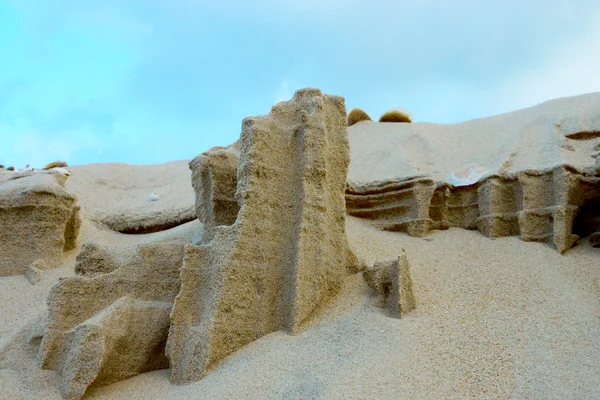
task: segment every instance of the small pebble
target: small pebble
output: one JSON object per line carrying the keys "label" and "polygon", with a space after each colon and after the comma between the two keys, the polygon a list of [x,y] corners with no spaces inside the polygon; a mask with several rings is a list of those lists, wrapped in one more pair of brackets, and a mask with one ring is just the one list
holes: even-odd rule
{"label": "small pebble", "polygon": [[27,280],[31,285],[36,285],[34,284],[38,283],[41,278],[41,270],[37,267],[32,264],[28,267],[26,271],[25,276]]}
{"label": "small pebble", "polygon": [[159,198],[158,194],[157,194],[153,192],[154,193],[151,193],[148,197],[148,201],[155,201],[159,199]]}

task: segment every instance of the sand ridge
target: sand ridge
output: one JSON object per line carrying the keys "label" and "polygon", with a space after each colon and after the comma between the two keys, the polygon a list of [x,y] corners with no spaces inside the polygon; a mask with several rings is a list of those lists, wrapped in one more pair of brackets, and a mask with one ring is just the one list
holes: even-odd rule
{"label": "sand ridge", "polygon": [[[561,165],[568,165],[583,171],[592,171],[595,161],[592,157],[596,152],[594,147],[600,134],[600,92],[552,100],[533,107],[500,115],[452,124],[437,124],[422,122],[404,123],[379,123],[371,121],[364,121],[348,127],[348,131],[351,148],[351,161],[347,181],[352,185],[358,187],[419,176],[425,176],[442,183],[452,172],[473,163],[488,170],[490,175],[501,172],[514,173],[526,170],[549,170]],[[582,132],[588,132],[584,140],[570,139],[569,137]]]}

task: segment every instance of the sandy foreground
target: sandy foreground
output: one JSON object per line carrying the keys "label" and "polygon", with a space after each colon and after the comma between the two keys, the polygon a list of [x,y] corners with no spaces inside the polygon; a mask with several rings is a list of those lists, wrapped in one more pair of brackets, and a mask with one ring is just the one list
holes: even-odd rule
{"label": "sandy foreground", "polygon": [[[523,242],[514,237],[491,240],[476,232],[459,229],[432,232],[425,240],[400,233],[381,232],[358,219],[348,217],[348,231],[352,246],[367,258],[393,258],[404,247],[411,261],[417,309],[405,319],[389,318],[359,274],[348,278],[342,295],[330,308],[322,322],[294,337],[280,331],[268,335],[229,357],[207,377],[195,384],[180,386],[170,385],[168,370],[156,371],[89,392],[86,397],[92,399],[307,398],[543,398],[597,398],[600,393],[600,268],[600,253],[585,242],[561,256],[549,245]],[[22,276],[0,279],[2,308],[1,337],[4,342],[27,320],[42,312],[46,293],[57,275],[69,273],[69,266],[51,272],[33,288]],[[20,363],[0,372],[1,391],[11,398],[61,398],[52,382],[53,371],[38,371],[35,349],[22,349]]]}
{"label": "sandy foreground", "polygon": [[546,245],[523,243],[516,238],[488,239],[476,232],[457,229],[433,233],[426,239],[411,238],[406,235],[378,231],[351,217],[348,221],[350,238],[364,256],[393,258],[403,246],[410,256],[418,308],[411,316],[401,320],[389,318],[358,275],[349,278],[343,295],[330,310],[326,320],[295,337],[282,333],[271,334],[230,357],[216,370],[199,383],[186,386],[170,386],[166,371],[154,372],[90,393],[92,399],[137,398],[314,398],[335,399],[360,398],[596,398],[600,392],[600,307],[600,276],[597,250],[584,245],[562,257]]}
{"label": "sandy foreground", "polygon": [[[405,249],[409,257],[417,308],[404,319],[391,318],[360,273],[347,277],[342,291],[317,323],[295,336],[282,332],[270,333],[226,358],[202,380],[188,385],[171,385],[168,370],[153,371],[102,388],[90,388],[86,399],[204,399],[227,398],[252,399],[477,398],[600,399],[600,252],[583,239],[561,256],[550,244],[525,242],[516,237],[490,239],[478,232],[457,228],[431,232],[422,239],[404,233],[379,231],[364,220],[348,216],[345,221],[351,249],[368,264],[395,258]],[[202,236],[203,226],[196,220],[159,232],[133,235],[117,232],[100,223],[105,219],[118,222],[125,211],[143,223],[148,221],[146,209],[152,206],[152,224],[180,220],[195,203],[187,160],[152,166],[130,166],[123,164],[95,164],[73,167],[66,187],[80,198],[83,222],[77,248],[65,253],[61,267],[44,271],[41,280],[33,286],[22,276],[0,277],[0,399],[61,399],[55,372],[39,369],[38,341],[25,342],[24,337],[35,337],[35,322],[46,315],[46,296],[59,277],[73,275],[74,260],[83,243],[91,239],[126,252],[134,246],[176,233],[189,237],[196,244]],[[448,140],[441,127],[417,124],[388,126],[365,121],[349,129],[351,160],[348,181],[359,184],[425,174],[441,181],[452,171],[473,161],[493,173],[501,169],[543,169],[566,163],[582,170],[593,168],[594,140],[568,139],[568,129],[582,130],[588,120],[566,121],[572,110],[600,105],[600,93],[565,103],[559,99],[532,113],[524,110],[510,116],[496,116],[492,123],[512,134],[500,139],[475,138],[472,133],[481,131],[473,125],[491,123],[479,120],[451,126],[459,140]],[[377,130],[380,140],[366,140],[366,129]],[[511,129],[515,115],[528,130]],[[148,193],[156,192],[161,199],[148,205]],[[554,124],[563,120],[564,130]]]}

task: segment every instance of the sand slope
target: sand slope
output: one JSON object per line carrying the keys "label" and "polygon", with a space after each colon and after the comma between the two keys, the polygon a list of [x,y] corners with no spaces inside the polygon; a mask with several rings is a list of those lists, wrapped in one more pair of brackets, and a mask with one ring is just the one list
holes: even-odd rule
{"label": "sand slope", "polygon": [[588,170],[594,167],[595,138],[600,136],[600,92],[548,101],[537,106],[505,114],[453,124],[414,123],[410,124],[363,121],[348,128],[351,151],[351,162],[347,180],[355,186],[404,179],[414,176],[427,176],[436,181],[444,181],[451,172],[473,163],[488,170],[490,174],[500,172],[513,173],[529,169],[544,170],[566,164],[581,170]]}
{"label": "sand slope", "polygon": [[[454,228],[447,231],[433,232],[426,238],[412,238],[405,234],[379,231],[360,220],[348,216],[348,233],[352,246],[362,258],[369,260],[393,258],[404,247],[411,260],[417,310],[403,320],[390,318],[358,274],[348,278],[342,295],[330,309],[324,322],[296,336],[276,332],[252,343],[228,358],[201,382],[185,386],[170,385],[168,371],[157,371],[90,392],[87,399],[106,399],[326,398],[498,398],[597,398],[600,393],[600,269],[600,253],[585,243],[562,256],[545,244],[525,243],[514,237],[491,240],[475,232]],[[23,351],[17,354],[27,360],[4,371],[1,380],[13,380],[14,390],[21,390],[27,378],[32,398],[58,398],[54,381],[48,386],[48,372],[36,369],[35,353]],[[31,290],[23,277],[2,278],[2,304],[10,304],[9,296],[18,297],[29,313],[43,304],[40,285]],[[15,315],[12,324],[21,324],[24,320]],[[6,364],[0,360],[0,368],[6,368]],[[49,278],[41,285],[50,286]]]}
{"label": "sand slope", "polygon": [[597,398],[600,393],[600,344],[597,339],[600,332],[600,253],[585,244],[562,257],[547,245],[521,242],[516,238],[489,239],[475,232],[458,229],[431,233],[427,239],[412,238],[404,234],[378,231],[359,220],[348,217],[349,238],[361,256],[374,259],[397,257],[399,247],[405,247],[411,259],[417,309],[410,317],[400,320],[387,317],[362,280],[355,276],[348,279],[344,295],[332,309],[328,320],[295,337],[279,332],[271,334],[234,354],[212,373],[198,383],[186,386],[170,386],[167,372],[153,372],[90,393],[90,399],[136,398],[140,399],[289,398],[346,399],[377,398]]}
{"label": "sand slope", "polygon": [[[78,195],[83,215],[92,220],[99,221],[118,231],[129,231],[142,230],[157,231],[195,219],[194,201],[194,192],[190,184],[191,174],[187,159],[158,165],[130,165],[122,163],[96,164],[68,167],[72,174],[67,182],[67,189]],[[150,193],[156,193],[159,197],[157,201],[148,201]]]}

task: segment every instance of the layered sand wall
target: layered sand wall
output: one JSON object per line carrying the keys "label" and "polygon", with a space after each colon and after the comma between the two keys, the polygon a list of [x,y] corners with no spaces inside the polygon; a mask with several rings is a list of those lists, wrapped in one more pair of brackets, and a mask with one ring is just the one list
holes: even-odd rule
{"label": "layered sand wall", "polygon": [[424,236],[432,229],[446,229],[450,227],[458,227],[479,231],[490,238],[519,235],[525,241],[552,242],[561,253],[569,249],[580,236],[573,233],[573,224],[580,208],[600,198],[600,178],[588,175],[568,166],[561,166],[547,171],[526,171],[510,175],[491,175],[472,185],[457,187],[444,183],[437,183],[427,177],[415,177],[402,181],[359,187],[348,186],[346,192],[347,211],[349,215],[368,219],[377,227],[383,230],[406,232],[413,236]]}

